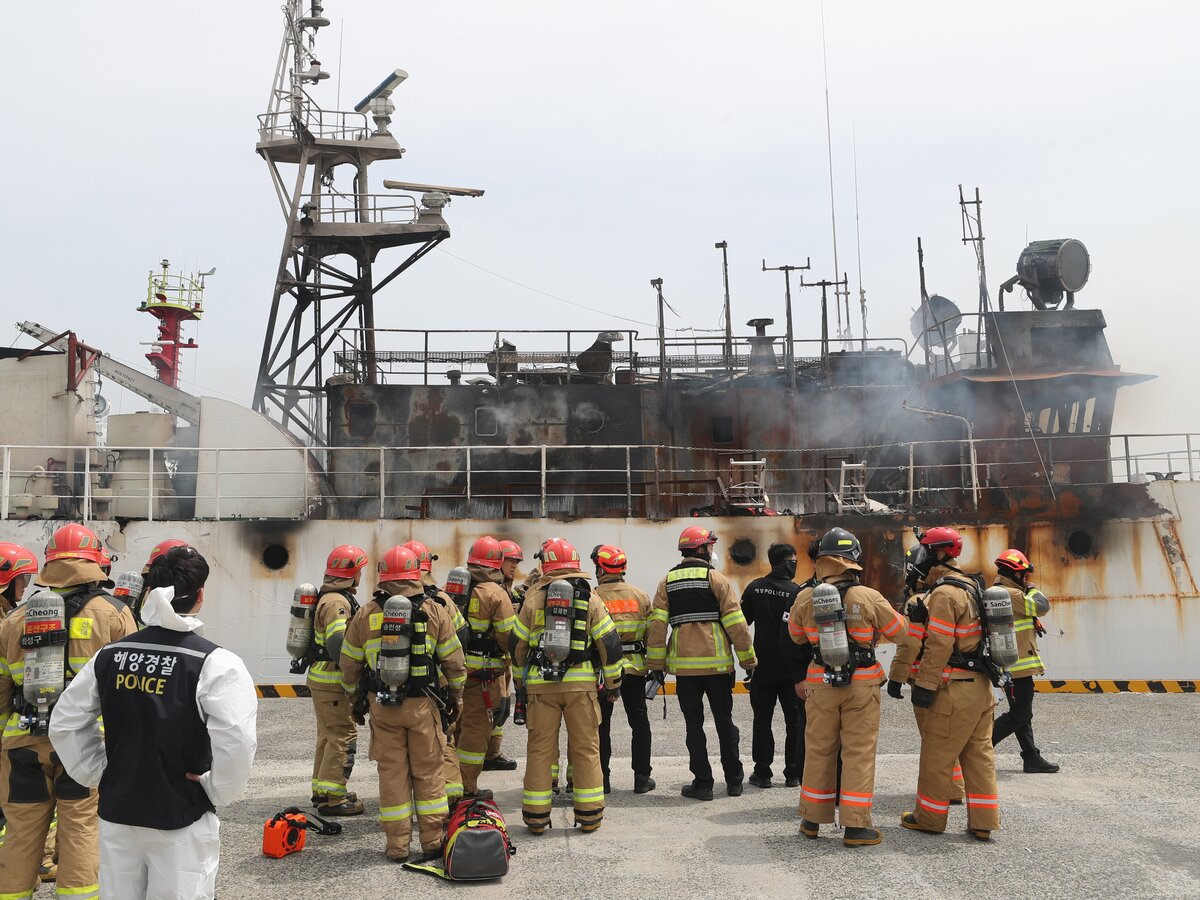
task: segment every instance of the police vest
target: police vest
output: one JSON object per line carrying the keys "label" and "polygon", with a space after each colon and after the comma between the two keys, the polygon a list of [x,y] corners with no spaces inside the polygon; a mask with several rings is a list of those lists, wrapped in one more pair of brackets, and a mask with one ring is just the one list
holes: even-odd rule
{"label": "police vest", "polygon": [[187,773],[203,774],[211,769],[212,757],[209,735],[197,707],[197,687],[204,662],[217,645],[191,632],[180,632],[152,625],[135,635],[107,645],[96,654],[95,670],[105,731],[105,747],[108,763],[100,782],[99,816],[112,823],[172,831],[190,825],[214,808],[200,783],[187,779]]}
{"label": "police vest", "polygon": [[707,563],[686,560],[667,572],[666,583],[669,622],[673,628],[684,624],[696,622],[716,622],[720,620],[720,602],[711,586],[709,577],[711,568]]}

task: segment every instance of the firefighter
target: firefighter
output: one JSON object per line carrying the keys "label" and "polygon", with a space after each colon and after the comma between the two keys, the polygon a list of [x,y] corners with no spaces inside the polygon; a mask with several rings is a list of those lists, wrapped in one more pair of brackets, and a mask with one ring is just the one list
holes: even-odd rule
{"label": "firefighter", "polygon": [[[80,672],[55,707],[49,735],[68,773],[87,786],[99,786],[100,877],[105,897],[169,897],[185,900],[214,897],[220,850],[219,825],[215,809],[238,799],[248,783],[256,747],[256,698],[253,680],[240,658],[200,636],[199,618],[209,566],[194,548],[180,545],[160,555],[147,574],[151,588],[143,608],[147,627],[134,636],[103,647]],[[106,729],[102,738],[98,717],[102,715]]]}
{"label": "firefighter", "polygon": [[0,542],[0,619],[12,611],[21,600],[32,577],[38,570],[37,560],[32,552],[15,543]]}
{"label": "firefighter", "polygon": [[[7,719],[0,745],[0,802],[9,822],[8,836],[0,852],[0,896],[28,897],[38,883],[48,829],[56,803],[61,837],[57,883],[57,895],[86,898],[98,896],[98,850],[97,793],[72,779],[59,762],[48,737],[31,719],[38,709],[23,696],[26,651],[21,645],[30,598],[0,622],[0,711]],[[100,565],[104,555],[101,540],[89,529],[76,523],[57,528],[47,545],[44,564],[38,581],[62,597],[66,646],[63,681],[68,683],[97,651],[111,641],[131,635],[138,630],[127,605],[107,595],[99,586],[106,579]]]}
{"label": "firefighter", "polygon": [[[796,643],[807,642],[814,650],[807,680],[805,758],[801,792],[801,833],[807,838],[818,838],[820,825],[834,822],[834,801],[838,802],[845,846],[875,845],[882,841],[882,834],[871,823],[880,714],[880,686],[887,679],[873,651],[879,639],[902,646],[916,642],[908,634],[907,623],[879,592],[861,584],[862,552],[858,538],[844,529],[834,527],[820,539],[815,568],[819,585],[802,590],[789,613],[789,634]],[[839,749],[843,765],[840,789],[837,785]]]}
{"label": "firefighter", "polygon": [[353,754],[356,750],[357,730],[351,703],[342,689],[339,662],[344,635],[349,622],[359,608],[355,593],[368,560],[365,551],[353,545],[346,544],[337,547],[329,554],[323,580],[313,614],[313,659],[307,677],[316,719],[316,740],[311,787],[313,804],[322,816],[360,816],[364,810],[362,802],[346,789]]}
{"label": "firefighter", "polygon": [[[440,604],[450,617],[455,632],[464,648],[469,638],[469,632],[465,618],[456,603],[440,588],[432,573],[432,562],[438,559],[437,554],[432,554],[423,542],[412,540],[402,545],[417,554],[421,573],[421,581],[426,597]],[[447,732],[444,744],[444,771],[447,797],[451,808],[461,799],[463,792],[462,779],[454,736],[454,728]]]}
{"label": "firefighter", "polygon": [[[919,543],[905,552],[905,599],[901,602],[899,611],[909,619],[909,634],[915,639],[914,643],[901,646],[897,650],[890,668],[887,692],[892,699],[903,699],[902,686],[911,683],[919,670],[919,652],[925,635],[928,616],[924,598],[928,588],[924,581],[925,569],[921,564],[927,558],[925,548]],[[961,805],[965,796],[965,790],[960,763],[956,759],[952,774],[952,782],[949,789],[949,805]],[[917,715],[916,720],[919,733],[925,720],[924,715]]]}
{"label": "firefighter", "polygon": [[1010,594],[1018,645],[1019,661],[1009,669],[1011,680],[1005,688],[1010,709],[995,719],[991,741],[994,746],[1011,734],[1015,734],[1020,746],[1024,773],[1057,773],[1061,767],[1044,759],[1035,743],[1032,728],[1034,688],[1033,676],[1043,674],[1044,668],[1038,652],[1037,637],[1044,633],[1038,617],[1046,615],[1050,608],[1049,598],[1027,580],[1035,569],[1024,553],[1016,549],[1007,549],[995,559],[998,574],[994,585],[1004,588]]}
{"label": "firefighter", "polygon": [[[713,565],[716,535],[706,528],[691,525],[682,532],[677,544],[683,560],[657,586],[647,637],[648,676],[662,684],[665,678],[664,670],[676,675],[676,692],[686,727],[686,742],[693,781],[681,788],[682,796],[699,800],[712,800],[714,780],[705,739],[703,701],[706,695],[720,742],[720,756],[729,797],[743,794],[744,771],[739,754],[739,731],[732,719],[732,690],[734,682],[734,655],[748,675],[758,665],[749,630],[731,584]],[[668,646],[668,623],[672,629]]]}
{"label": "firefighter", "polygon": [[[645,592],[626,582],[627,556],[621,548],[611,545],[599,545],[593,551],[591,557],[596,569],[597,587],[595,592],[602,602],[617,628],[624,657],[624,667],[620,695],[632,733],[632,767],[634,774],[634,793],[643,794],[655,789],[656,784],[651,775],[651,736],[646,697],[645,629],[654,606]],[[605,792],[610,793],[611,723],[615,709],[615,702],[601,701],[600,752]]]}
{"label": "firefighter", "polygon": [[[443,763],[445,732],[458,710],[466,672],[462,648],[447,609],[428,598],[422,585],[419,559],[409,548],[397,546],[386,552],[379,564],[379,590],[352,621],[345,634],[340,660],[343,689],[353,696],[364,679],[370,696],[371,736],[369,756],[378,764],[381,826],[386,836],[386,856],[395,863],[409,860],[413,814],[417,815],[422,860],[441,856],[448,808]],[[395,598],[408,598],[398,605]]]}
{"label": "firefighter", "polygon": [[[503,695],[500,715],[494,718],[483,766],[484,771],[514,771],[517,767],[517,762],[503,755],[501,749],[504,732],[504,726],[511,712],[512,703],[511,692],[512,686],[511,659],[505,661],[504,674],[500,688]],[[512,601],[515,615],[519,611],[520,599],[514,594],[514,582],[518,566],[523,559],[522,549],[512,540],[502,540],[500,544],[502,555],[501,571],[503,578],[503,586]]]}
{"label": "firefighter", "polygon": [[503,586],[502,551],[498,540],[486,535],[475,541],[469,551],[467,569],[471,579],[466,611],[470,637],[466,650],[467,683],[463,696],[463,712],[458,722],[457,747],[465,798],[491,799],[492,791],[478,789],[478,778],[483,766],[494,718],[506,699],[503,678],[508,640],[515,621],[511,600]]}
{"label": "firefighter", "polygon": [[606,700],[614,700],[620,693],[623,661],[618,631],[598,596],[593,595],[576,549],[563,538],[549,540],[541,549],[542,577],[527,595],[512,634],[514,676],[527,690],[528,753],[523,796],[523,819],[531,834],[541,835],[549,825],[552,800],[552,765],[558,756],[560,727],[566,720],[568,755],[574,778],[573,799],[575,822],[585,834],[600,828],[605,805],[599,748],[600,702],[597,695],[598,674],[592,660],[597,657]]}
{"label": "firefighter", "polygon": [[926,556],[916,566],[930,590],[925,599],[928,619],[911,696],[921,732],[920,763],[915,811],[903,813],[900,823],[906,828],[933,833],[945,832],[951,789],[952,773],[957,760],[961,763],[968,817],[968,833],[985,842],[999,826],[998,793],[991,740],[994,700],[990,679],[977,668],[983,641],[978,584],[956,565],[963,548],[961,535],[950,527],[932,527],[918,538]]}

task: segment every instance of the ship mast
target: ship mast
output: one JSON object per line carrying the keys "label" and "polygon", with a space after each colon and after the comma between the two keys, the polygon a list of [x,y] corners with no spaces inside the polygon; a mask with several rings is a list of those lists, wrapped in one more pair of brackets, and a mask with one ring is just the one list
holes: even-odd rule
{"label": "ship mast", "polygon": [[[267,162],[286,225],[256,383],[254,409],[277,420],[309,443],[323,443],[326,428],[324,390],[335,360],[340,374],[359,384],[377,383],[375,352],[375,295],[450,235],[442,212],[452,194],[478,196],[483,192],[395,182],[383,186],[422,192],[420,196],[371,193],[369,169],[374,162],[400,159],[405,151],[388,130],[394,106],[389,97],[408,74],[397,68],[350,111],[323,110],[308,92],[328,77],[316,53],[317,32],[330,24],[319,0],[313,0],[306,15],[301,0],[285,0],[284,31],[267,112],[259,116],[257,151]],[[407,255],[379,279],[376,265],[382,251],[403,247]],[[339,336],[344,345],[335,356],[331,351]],[[336,175],[348,170],[345,184]]]}

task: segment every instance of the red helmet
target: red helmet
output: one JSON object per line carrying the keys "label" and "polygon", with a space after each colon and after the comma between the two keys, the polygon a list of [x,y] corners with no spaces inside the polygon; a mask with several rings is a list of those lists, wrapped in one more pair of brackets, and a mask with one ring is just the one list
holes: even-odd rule
{"label": "red helmet", "polygon": [[492,569],[500,569],[502,562],[503,554],[500,542],[494,538],[487,535],[476,540],[470,548],[467,561],[469,565],[476,565]]}
{"label": "red helmet", "polygon": [[575,547],[563,538],[553,538],[543,544],[541,551],[542,569],[543,574],[562,569],[579,569],[580,557]]}
{"label": "red helmet", "polygon": [[716,535],[708,529],[700,526],[688,526],[680,535],[678,543],[678,549],[696,549],[716,543],[717,539]]}
{"label": "red helmet", "polygon": [[102,566],[111,563],[104,551],[102,542],[94,532],[80,524],[70,524],[61,527],[54,532],[45,549],[45,562],[61,559],[83,559]]}
{"label": "red helmet", "polygon": [[1034,568],[1024,553],[1016,549],[1007,549],[996,558],[995,565],[999,568],[1005,569],[1017,575],[1027,574],[1033,572]]}
{"label": "red helmet", "polygon": [[17,576],[24,574],[37,574],[38,566],[34,553],[16,543],[0,543],[0,589],[6,588]]}
{"label": "red helmet", "polygon": [[388,550],[378,564],[378,581],[420,580],[422,568],[422,564],[418,555],[407,543],[406,545],[395,546]]}
{"label": "red helmet", "polygon": [[600,545],[593,551],[592,559],[598,569],[606,574],[619,574],[625,572],[627,565],[627,556],[621,548],[611,545]]}
{"label": "red helmet", "polygon": [[930,549],[943,549],[951,558],[956,558],[962,553],[963,543],[960,533],[950,527],[938,526],[927,530],[921,534],[919,540],[921,544]]}
{"label": "red helmet", "polygon": [[186,542],[178,539],[167,539],[154,546],[150,553],[146,563],[142,571],[143,576],[148,574],[150,568],[154,561],[167,552],[172,549],[183,546],[188,546]]}
{"label": "red helmet", "polygon": [[352,579],[367,565],[368,560],[364,550],[356,546],[347,544],[335,548],[329,555],[325,572],[325,576]]}
{"label": "red helmet", "polygon": [[515,560],[519,562],[524,560],[522,549],[516,542],[509,540],[502,540],[500,544],[503,560]]}
{"label": "red helmet", "polygon": [[413,540],[401,545],[410,550],[417,556],[421,572],[431,573],[432,561],[437,560],[438,556],[430,552],[425,544],[419,541]]}

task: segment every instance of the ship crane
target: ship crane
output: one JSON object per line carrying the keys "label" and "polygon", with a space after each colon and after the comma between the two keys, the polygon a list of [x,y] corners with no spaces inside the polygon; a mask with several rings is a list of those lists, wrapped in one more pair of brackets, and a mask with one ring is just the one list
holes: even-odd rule
{"label": "ship crane", "polygon": [[[135,393],[164,410],[177,416],[192,425],[198,425],[200,421],[200,403],[199,398],[178,388],[158,380],[132,367],[117,361],[106,355],[98,354],[92,364],[100,374],[109,380]],[[35,322],[26,321],[17,323],[19,330],[41,342],[39,349],[48,346],[68,353],[73,339],[71,332],[56,332]]]}

